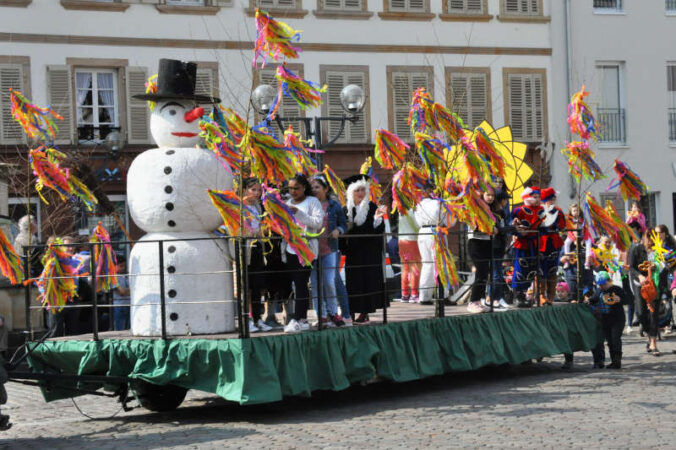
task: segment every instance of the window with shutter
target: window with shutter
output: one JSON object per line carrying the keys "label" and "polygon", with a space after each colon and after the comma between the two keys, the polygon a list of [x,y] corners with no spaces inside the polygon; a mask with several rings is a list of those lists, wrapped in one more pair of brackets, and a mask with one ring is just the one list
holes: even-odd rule
{"label": "window with shutter", "polygon": [[541,0],[503,0],[503,9],[505,13],[512,15],[542,15],[541,6]]}
{"label": "window with shutter", "polygon": [[668,107],[669,142],[672,144],[676,142],[676,64],[672,63],[667,66],[667,81]]}
{"label": "window with shutter", "polygon": [[54,142],[57,144],[71,144],[73,139],[73,124],[71,76],[71,70],[70,66],[48,66],[47,70],[48,94],[48,102],[54,110],[62,116],[64,120],[58,122],[59,131]]}
{"label": "window with shutter", "polygon": [[20,144],[26,142],[22,128],[19,123],[14,120],[11,113],[10,88],[20,91],[25,94],[23,83],[23,66],[20,64],[0,64],[0,144]]}
{"label": "window with shutter", "polygon": [[391,99],[392,110],[391,110],[393,126],[391,131],[395,133],[402,139],[409,142],[413,140],[413,136],[407,122],[410,108],[410,104],[413,92],[420,87],[424,87],[431,93],[432,76],[429,72],[417,71],[404,72],[402,71],[392,71],[389,88]]}
{"label": "window with shutter", "polygon": [[127,67],[126,72],[127,108],[127,142],[131,144],[144,144],[150,142],[149,123],[150,111],[146,101],[136,99],[132,96],[145,93],[145,83],[148,77],[146,69],[141,67]]}
{"label": "window with shutter", "polygon": [[[341,117],[345,112],[340,101],[340,94],[344,86],[354,84],[360,86],[367,94],[366,72],[362,70],[358,71],[328,70],[324,74],[323,81],[327,86],[327,92],[325,96],[325,101],[323,113],[333,117]],[[368,114],[368,110],[366,107],[363,112],[359,115],[359,119],[353,123],[347,121],[341,137],[335,142],[342,143],[364,143],[368,142],[370,136],[370,132],[367,128],[366,119]],[[329,121],[326,129],[327,135],[323,138],[326,142],[337,135],[340,129],[340,122],[336,121]]]}
{"label": "window with shutter", "polygon": [[363,0],[323,0],[323,8],[329,10],[337,10],[360,11],[363,9]]}
{"label": "window with shutter", "polygon": [[218,97],[215,86],[215,78],[214,70],[210,68],[200,68],[198,63],[196,74],[195,93],[201,95]]}
{"label": "window with shutter", "polygon": [[459,14],[484,14],[483,0],[447,0],[448,8],[448,13]]}
{"label": "window with shutter", "polygon": [[461,117],[467,126],[473,128],[477,126],[484,120],[490,120],[490,114],[489,108],[490,96],[488,76],[489,71],[475,72],[464,70],[455,72],[451,69],[449,84],[450,96],[448,106]]}
{"label": "window with shutter", "polygon": [[[304,112],[294,99],[287,97],[283,97],[282,102],[279,108],[277,115],[282,118],[300,117],[304,117]],[[275,74],[276,68],[269,64],[266,68],[258,71],[258,84],[267,84],[272,86],[277,90],[278,83]],[[296,132],[300,132],[302,137],[305,138],[305,130],[300,121],[296,120],[292,121],[284,120],[283,123],[286,129],[290,124]],[[300,76],[301,72],[297,68],[289,67],[293,72]],[[257,119],[261,120],[264,118],[260,117]],[[279,132],[275,129],[275,133]]]}
{"label": "window with shutter", "polygon": [[426,0],[389,0],[389,7],[390,11],[415,12],[426,12]]}
{"label": "window with shutter", "polygon": [[256,0],[257,6],[260,6],[262,8],[268,8],[289,9],[294,9],[298,8],[296,0]]}
{"label": "window with shutter", "polygon": [[545,109],[544,76],[539,73],[507,73],[509,123],[514,137],[524,141],[540,141],[545,139],[545,128],[546,124]]}

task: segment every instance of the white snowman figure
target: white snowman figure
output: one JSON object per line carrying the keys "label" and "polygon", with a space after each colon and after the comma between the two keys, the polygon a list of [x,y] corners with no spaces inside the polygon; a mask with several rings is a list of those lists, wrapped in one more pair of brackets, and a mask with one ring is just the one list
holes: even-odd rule
{"label": "white snowman figure", "polygon": [[136,336],[161,336],[161,293],[159,240],[163,241],[163,258],[166,330],[168,335],[209,334],[228,332],[235,330],[232,267],[223,242],[209,239],[223,221],[208,197],[207,189],[232,189],[232,177],[209,150],[195,147],[199,140],[199,119],[205,111],[196,105],[219,102],[219,99],[194,94],[196,65],[162,58],[158,70],[157,92],[137,96],[135,98],[157,102],[150,119],[151,134],[159,148],[147,150],[136,157],[129,168],[127,179],[127,190],[129,209],[134,222],[147,233],[132,249],[130,257],[131,325],[132,334]]}

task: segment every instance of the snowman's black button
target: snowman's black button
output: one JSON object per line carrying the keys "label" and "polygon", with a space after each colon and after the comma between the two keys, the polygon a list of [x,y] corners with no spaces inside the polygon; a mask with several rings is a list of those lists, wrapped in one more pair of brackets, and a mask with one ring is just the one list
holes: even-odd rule
{"label": "snowman's black button", "polygon": [[174,289],[172,289],[168,291],[168,295],[171,299],[172,298],[176,297],[177,293]]}
{"label": "snowman's black button", "polygon": [[173,155],[175,152],[175,150],[169,150],[165,152],[167,153],[165,154],[169,155]]}
{"label": "snowman's black button", "polygon": [[172,245],[168,247],[168,252],[170,253],[174,253],[176,251],[176,247]]}
{"label": "snowman's black button", "polygon": [[166,174],[170,174],[172,172],[172,168],[168,166],[167,165],[164,169],[164,173]]}
{"label": "snowman's black button", "polygon": [[169,194],[173,192],[173,187],[168,185],[167,187],[166,185],[164,189],[167,194]]}
{"label": "snowman's black button", "polygon": [[175,227],[176,225],[176,224],[173,220],[169,220],[168,222],[168,226],[171,227]]}
{"label": "snowman's black button", "polygon": [[176,269],[174,266],[168,266],[167,268],[167,272],[171,274],[175,273]]}
{"label": "snowman's black button", "polygon": [[171,321],[175,321],[178,320],[178,314],[174,312],[172,312],[169,317]]}
{"label": "snowman's black button", "polygon": [[171,202],[167,202],[165,206],[167,210],[172,211],[174,208],[174,204]]}

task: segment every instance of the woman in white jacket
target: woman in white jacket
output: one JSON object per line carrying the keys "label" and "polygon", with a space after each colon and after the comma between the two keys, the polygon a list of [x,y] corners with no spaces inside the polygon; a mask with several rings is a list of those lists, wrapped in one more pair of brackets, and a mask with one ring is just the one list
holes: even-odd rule
{"label": "woman in white jacket", "polygon": [[[289,275],[295,286],[295,303],[293,315],[284,330],[289,333],[309,330],[309,325],[307,321],[307,313],[310,297],[309,284],[312,267],[302,265],[294,250],[282,242],[282,257]],[[306,233],[318,233],[322,226],[324,213],[321,204],[318,199],[313,196],[310,183],[304,175],[298,174],[290,180],[288,186],[290,198],[287,202],[297,221],[305,227]],[[318,253],[318,244],[317,239],[308,239],[309,246],[315,258]]]}

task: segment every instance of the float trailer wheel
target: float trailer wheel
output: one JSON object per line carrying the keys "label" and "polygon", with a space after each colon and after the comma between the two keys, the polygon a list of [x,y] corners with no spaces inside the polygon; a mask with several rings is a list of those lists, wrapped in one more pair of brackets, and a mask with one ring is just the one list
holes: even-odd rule
{"label": "float trailer wheel", "polygon": [[163,412],[175,410],[184,400],[188,390],[182,387],[174,385],[157,385],[139,380],[130,381],[130,386],[142,407],[151,411],[159,412]]}

